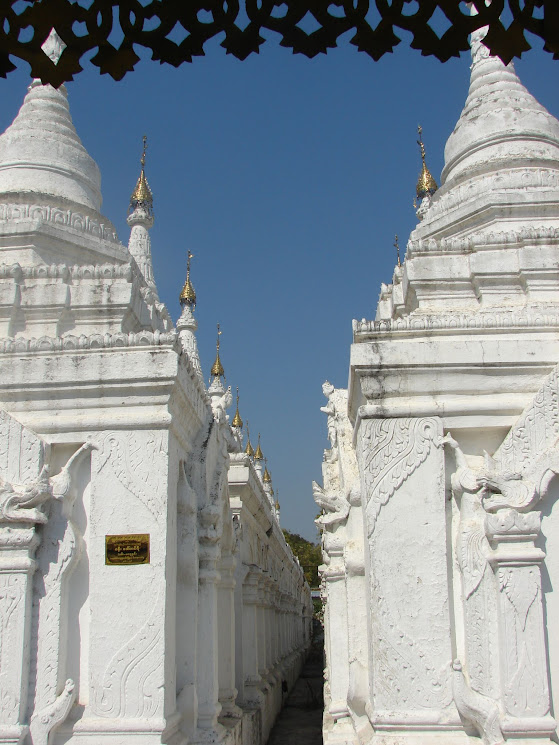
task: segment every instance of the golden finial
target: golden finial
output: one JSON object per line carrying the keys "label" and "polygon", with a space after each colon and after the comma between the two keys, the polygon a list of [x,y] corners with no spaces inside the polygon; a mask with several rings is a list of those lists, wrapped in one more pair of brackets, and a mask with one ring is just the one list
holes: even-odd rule
{"label": "golden finial", "polygon": [[258,441],[257,448],[254,454],[254,459],[257,460],[263,460],[263,455],[260,444],[260,432],[258,435]]}
{"label": "golden finial", "polygon": [[193,311],[196,306],[196,294],[190,279],[190,268],[191,260],[194,256],[188,249],[187,256],[187,271],[186,280],[179,298],[181,306],[189,305]]}
{"label": "golden finial", "polygon": [[224,376],[224,369],[220,359],[219,351],[220,347],[220,336],[222,333],[220,329],[220,325],[218,322],[217,327],[216,358],[213,365],[211,369],[211,375],[216,376]]}
{"label": "golden finial", "polygon": [[249,455],[249,457],[253,457],[254,455],[254,450],[250,441],[249,424],[248,419],[246,424],[247,436],[247,444],[245,448],[245,454]]}
{"label": "golden finial", "polygon": [[422,160],[422,169],[417,183],[416,190],[417,198],[422,199],[428,195],[434,194],[438,188],[437,184],[426,165],[426,156],[425,147],[422,140],[422,127],[418,125],[418,130],[419,138],[417,142],[419,146]]}
{"label": "golden finial", "polygon": [[232,422],[232,427],[242,429],[243,425],[243,422],[239,412],[239,390],[237,386],[237,403],[236,410],[234,418]]}
{"label": "golden finial", "polygon": [[398,240],[398,236],[396,233],[395,238],[394,247],[396,248],[397,256],[397,263],[398,267],[401,267],[401,261],[399,244]]}
{"label": "golden finial", "polygon": [[264,458],[265,464],[265,468],[263,476],[263,482],[266,483],[270,483],[271,481],[271,476],[267,468],[267,458]]}
{"label": "golden finial", "polygon": [[143,139],[143,149],[140,161],[141,165],[141,172],[133,192],[130,199],[130,210],[132,211],[138,207],[144,207],[147,211],[151,213],[153,206],[153,196],[145,175],[145,168],[147,145],[147,138],[144,134]]}

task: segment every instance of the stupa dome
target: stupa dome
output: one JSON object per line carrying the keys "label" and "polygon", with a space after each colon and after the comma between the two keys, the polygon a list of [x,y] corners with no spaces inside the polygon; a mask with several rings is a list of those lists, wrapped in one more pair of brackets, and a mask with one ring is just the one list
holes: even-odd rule
{"label": "stupa dome", "polygon": [[462,113],[445,147],[445,166],[442,173],[442,183],[449,185],[483,173],[512,167],[517,168],[522,166],[559,168],[559,123],[524,87],[517,76],[512,63],[506,66],[498,58],[491,56],[481,40],[486,31],[482,30],[472,38],[472,50],[473,60],[469,93]]}
{"label": "stupa dome", "polygon": [[35,80],[30,86],[20,111],[11,125],[0,137],[0,194],[36,194],[72,202],[77,205],[99,212],[102,203],[99,168],[84,148],[75,130],[69,110],[66,90],[63,85],[58,90],[49,85],[44,85]]}

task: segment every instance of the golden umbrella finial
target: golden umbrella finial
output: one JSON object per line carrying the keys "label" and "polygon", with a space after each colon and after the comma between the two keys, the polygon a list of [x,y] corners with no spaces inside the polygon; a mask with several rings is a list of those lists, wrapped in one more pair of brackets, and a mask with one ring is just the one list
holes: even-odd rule
{"label": "golden umbrella finial", "polygon": [[243,425],[243,422],[239,412],[239,390],[237,386],[237,400],[236,398],[237,403],[235,415],[232,422],[232,426],[236,428],[242,429]]}
{"label": "golden umbrella finial", "polygon": [[189,249],[187,255],[187,271],[186,280],[179,297],[181,306],[189,305],[193,311],[196,306],[196,293],[190,279],[190,270],[191,260],[194,256]]}
{"label": "golden umbrella finial", "polygon": [[141,172],[133,192],[130,199],[130,211],[132,211],[138,207],[144,207],[150,214],[153,207],[153,196],[145,175],[145,167],[147,147],[147,136],[143,135],[143,146],[142,155],[140,160],[141,166]]}
{"label": "golden umbrella finial", "polygon": [[422,169],[417,183],[416,190],[417,198],[422,199],[428,195],[434,194],[438,188],[437,184],[427,167],[426,162],[426,156],[425,147],[422,140],[422,128],[419,124],[418,129],[419,138],[417,142],[419,146],[422,160]]}
{"label": "golden umbrella finial", "polygon": [[247,444],[244,452],[251,457],[255,456],[254,455],[254,450],[250,441],[249,424],[248,419],[246,424],[247,436]]}
{"label": "golden umbrella finial", "polygon": [[394,247],[396,248],[397,256],[397,263],[398,267],[401,267],[401,261],[399,243],[398,239],[398,235],[396,233],[395,238]]}
{"label": "golden umbrella finial", "polygon": [[263,454],[261,449],[260,440],[260,432],[258,435],[258,441],[257,448],[254,455],[254,459],[257,460],[263,460]]}
{"label": "golden umbrella finial", "polygon": [[267,458],[264,458],[265,466],[265,468],[263,476],[263,482],[266,483],[270,483],[271,481],[271,476],[267,468]]}
{"label": "golden umbrella finial", "polygon": [[211,369],[211,375],[219,377],[225,375],[223,366],[221,362],[219,353],[220,345],[220,336],[222,333],[220,329],[220,325],[218,322],[217,327],[216,355],[217,356]]}

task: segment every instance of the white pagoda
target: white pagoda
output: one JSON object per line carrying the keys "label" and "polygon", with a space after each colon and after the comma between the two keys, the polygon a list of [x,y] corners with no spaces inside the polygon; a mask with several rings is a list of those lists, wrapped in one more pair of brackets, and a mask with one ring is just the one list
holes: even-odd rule
{"label": "white pagoda", "polygon": [[515,742],[523,745],[556,742],[559,702],[559,378],[559,122],[525,90],[512,67],[491,56],[482,42],[484,30],[473,35],[470,89],[462,114],[447,142],[440,189],[428,170],[422,143],[423,168],[418,184],[418,225],[409,238],[405,260],[395,268],[392,284],[382,286],[375,320],[354,321],[348,391],[324,384],[331,449],[325,452],[322,487],[314,485],[315,499],[323,509],[323,590],[326,601],[327,694],[324,735],[326,744],[417,745]]}
{"label": "white pagoda", "polygon": [[[240,415],[229,424],[230,388],[225,388],[221,362],[209,391],[204,385],[196,343],[195,294],[188,267],[176,329],[158,295],[153,274],[149,231],[153,223],[153,197],[145,173],[145,148],[127,219],[131,229],[128,247],[120,243],[110,222],[101,215],[100,171],[79,140],[70,117],[66,92],[33,81],[13,124],[0,137],[0,743],[15,745],[162,745],[210,744],[263,745],[284,697],[281,691],[294,683],[310,640],[311,595],[302,570],[282,536],[277,511],[251,457],[243,454]],[[52,32],[45,49],[57,61],[62,45]],[[235,463],[232,507],[229,490],[230,459]]]}

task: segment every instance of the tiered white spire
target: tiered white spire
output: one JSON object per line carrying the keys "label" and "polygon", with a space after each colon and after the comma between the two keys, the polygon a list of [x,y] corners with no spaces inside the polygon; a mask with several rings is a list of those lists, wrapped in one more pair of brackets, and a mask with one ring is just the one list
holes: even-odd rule
{"label": "tiered white spire", "polygon": [[153,274],[153,268],[151,252],[151,243],[149,232],[154,223],[153,210],[153,196],[145,175],[145,168],[147,145],[147,137],[143,136],[143,150],[141,158],[141,172],[131,197],[127,222],[131,229],[128,247],[130,253],[134,258],[150,289],[157,295],[157,291]]}
{"label": "tiered white spire", "polygon": [[[96,164],[83,146],[75,130],[69,110],[66,88],[62,85],[58,90],[49,85],[42,85],[39,80],[34,80],[29,87],[21,109],[12,124],[0,137],[0,193],[21,195],[28,193],[45,197],[47,202],[58,204],[60,199],[99,213],[101,208],[100,173]],[[64,44],[53,29],[43,47],[44,51],[56,63],[64,48]]]}
{"label": "tiered white spire", "polygon": [[486,29],[481,29],[472,35],[471,43],[472,53],[471,81],[468,96],[462,113],[445,147],[445,165],[442,175],[442,184],[461,182],[478,174],[514,167],[558,167],[559,151],[559,122],[530,94],[517,77],[513,63],[505,66],[500,59],[491,55],[483,43]]}
{"label": "tiered white spire", "polygon": [[186,280],[180,295],[180,303],[182,307],[182,312],[180,317],[177,322],[176,327],[182,347],[187,354],[201,383],[203,384],[203,377],[195,333],[197,329],[197,322],[194,316],[194,310],[196,306],[196,294],[190,278],[191,265],[191,261],[194,255],[188,250],[187,259],[187,273]]}

